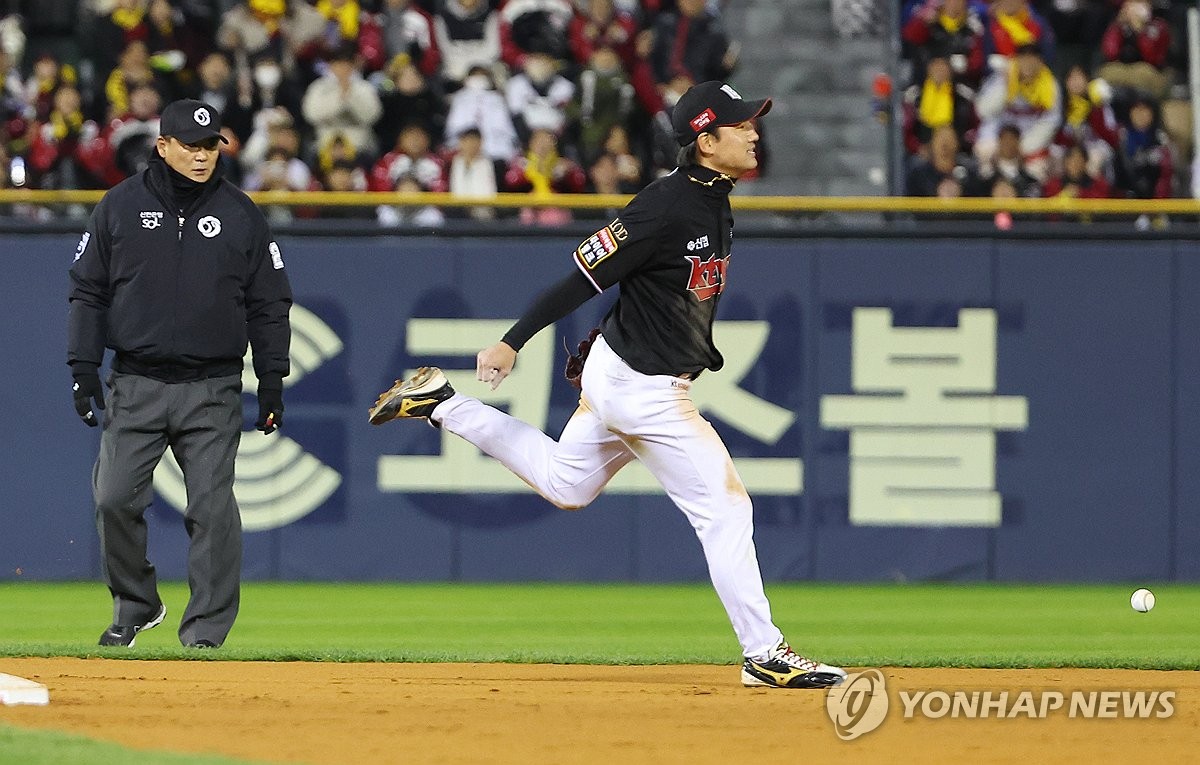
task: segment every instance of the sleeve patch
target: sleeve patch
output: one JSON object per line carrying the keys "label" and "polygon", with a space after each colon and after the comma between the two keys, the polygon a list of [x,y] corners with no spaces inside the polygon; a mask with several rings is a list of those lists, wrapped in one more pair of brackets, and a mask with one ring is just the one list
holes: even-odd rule
{"label": "sleeve patch", "polygon": [[284,263],[282,258],[280,249],[276,242],[272,241],[268,248],[274,270],[279,270],[284,268]]}
{"label": "sleeve patch", "polygon": [[617,251],[620,242],[628,238],[628,232],[620,220],[616,219],[609,225],[598,231],[586,240],[577,248],[576,253],[581,263],[590,270]]}
{"label": "sleeve patch", "polygon": [[73,262],[78,261],[84,252],[90,240],[91,235],[90,232],[84,232],[80,241],[77,246],[74,256]]}

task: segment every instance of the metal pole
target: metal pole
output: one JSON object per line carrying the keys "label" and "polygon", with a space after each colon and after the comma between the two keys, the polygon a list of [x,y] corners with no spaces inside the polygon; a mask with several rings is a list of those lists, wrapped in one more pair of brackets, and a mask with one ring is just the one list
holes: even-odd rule
{"label": "metal pole", "polygon": [[1195,158],[1200,157],[1200,10],[1194,7],[1187,10],[1188,52],[1189,64],[1189,86],[1192,117],[1192,150],[1193,158],[1191,168],[1191,190],[1193,198],[1200,198],[1200,166]]}

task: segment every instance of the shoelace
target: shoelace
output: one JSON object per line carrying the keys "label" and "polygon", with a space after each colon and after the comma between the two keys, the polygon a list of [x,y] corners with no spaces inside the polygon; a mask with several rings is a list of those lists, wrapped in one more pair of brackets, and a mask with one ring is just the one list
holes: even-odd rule
{"label": "shoelace", "polygon": [[795,653],[788,644],[782,643],[770,657],[773,660],[780,661],[792,667],[809,672],[816,671],[819,665],[816,661]]}

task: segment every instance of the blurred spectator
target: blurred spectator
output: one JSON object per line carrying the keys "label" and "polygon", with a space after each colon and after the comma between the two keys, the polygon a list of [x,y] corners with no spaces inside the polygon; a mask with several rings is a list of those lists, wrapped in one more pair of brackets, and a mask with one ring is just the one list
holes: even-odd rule
{"label": "blurred spectator", "polygon": [[29,83],[22,83],[19,71],[12,63],[11,55],[0,47],[0,148],[9,149],[19,153],[25,150],[25,137],[29,130],[28,119],[46,120],[52,106],[52,90],[45,94],[44,105],[35,98],[27,98],[27,93],[41,97],[37,84],[31,76]]}
{"label": "blurred spectator", "polygon": [[[322,189],[329,192],[351,193],[362,192],[366,187],[365,175],[360,167],[351,160],[338,159],[322,172]],[[321,208],[321,218],[354,219],[376,219],[375,210],[365,205],[336,205]]]}
{"label": "blurred spectator", "polygon": [[164,84],[165,92],[160,93],[168,101],[181,97],[190,90],[191,68],[195,67],[204,55],[207,46],[193,34],[182,11],[172,6],[170,0],[149,0],[145,21],[146,29],[146,43],[149,54],[148,64],[159,76]]}
{"label": "blurred spectator", "polygon": [[1076,144],[1067,149],[1062,161],[1062,170],[1048,179],[1043,189],[1043,195],[1048,198],[1057,197],[1097,199],[1109,198],[1111,192],[1109,184],[1103,177],[1089,172],[1087,154],[1081,145]]}
{"label": "blurred spectator", "polygon": [[142,40],[133,40],[127,44],[121,55],[117,66],[108,76],[104,88],[107,115],[110,120],[125,114],[131,109],[130,95],[134,89],[142,86],[153,87],[162,97],[163,89],[149,66],[149,57],[146,45]]}
{"label": "blurred spectator", "polygon": [[1055,36],[1055,57],[1051,63],[1056,75],[1063,76],[1073,66],[1079,65],[1091,72],[1099,62],[1096,58],[1101,46],[1101,38],[1119,0],[1055,0],[1041,5]]}
{"label": "blurred spectator", "polygon": [[[548,130],[536,129],[529,136],[526,153],[515,158],[510,162],[504,178],[505,189],[512,192],[527,192],[536,197],[548,197],[557,193],[580,193],[584,190],[587,179],[582,169],[576,163],[560,155],[556,134]],[[563,208],[544,208],[522,208],[520,215],[521,221],[526,224],[551,225],[561,224],[571,219],[570,210]]]}
{"label": "blurred spectator", "polygon": [[281,144],[291,147],[293,156],[298,156],[300,152],[301,139],[292,114],[282,107],[271,107],[260,111],[254,115],[254,129],[244,144],[239,157],[247,171],[252,171],[257,164],[264,161],[270,149]]}
{"label": "blurred spectator", "polygon": [[1021,137],[1020,152],[1030,172],[1039,179],[1046,177],[1048,149],[1061,124],[1062,118],[1062,99],[1058,84],[1048,67],[1044,64],[1039,49],[1030,44],[1020,48],[1008,66],[996,69],[985,81],[976,99],[976,107],[980,122],[974,150],[982,165],[987,164],[996,148],[1001,125],[1015,125]]}
{"label": "blurred spectator", "polygon": [[315,0],[315,8],[322,20],[321,33],[296,47],[296,55],[299,60],[309,63],[315,73],[323,73],[319,62],[330,62],[344,48],[356,49],[363,71],[373,71],[382,67],[387,57],[386,44],[381,30],[373,15],[364,13],[358,0]]}
{"label": "blurred spectator", "polygon": [[491,8],[486,0],[442,0],[434,16],[435,43],[441,57],[441,76],[449,86],[456,87],[467,77],[474,66],[483,66],[490,69],[500,61],[501,48],[499,26],[499,15]]}
{"label": "blurred spectator", "polygon": [[293,73],[296,67],[296,53],[320,37],[325,27],[325,19],[312,5],[303,1],[289,3],[285,0],[240,0],[233,8],[224,13],[217,35],[217,44],[229,53],[236,62],[268,51],[284,68],[286,73]]}
{"label": "blurred spectator", "polygon": [[961,147],[971,147],[974,130],[978,124],[974,103],[975,93],[966,85],[954,82],[951,75],[951,66],[946,58],[935,57],[928,60],[925,80],[908,88],[904,95],[905,135],[905,147],[910,154],[918,154],[929,141],[934,129],[948,125],[956,131]]}
{"label": "blurred spectator", "polygon": [[628,132],[624,126],[619,124],[614,124],[610,128],[603,141],[601,146],[603,154],[610,156],[614,159],[620,183],[625,187],[640,190],[645,183],[642,161],[633,153]]}
{"label": "blurred spectator", "polygon": [[1052,29],[1045,19],[1033,9],[1028,0],[992,0],[988,13],[983,41],[984,53],[988,66],[994,70],[996,65],[991,57],[995,55],[1003,57],[1014,57],[1019,49],[1029,46],[1037,47],[1044,62],[1054,61],[1055,41]]}
{"label": "blurred spectator", "polygon": [[[445,215],[436,207],[432,205],[411,206],[381,205],[376,208],[377,221],[381,226],[392,227],[404,225],[419,227],[439,227],[445,224]],[[419,180],[411,175],[403,174],[396,179],[393,191],[402,194],[419,193],[423,191]]]}
{"label": "blurred spectator", "polygon": [[1160,130],[1154,100],[1138,95],[1131,104],[1127,122],[1120,126],[1116,163],[1116,184],[1128,197],[1143,199],[1158,199],[1171,197],[1173,168],[1171,152],[1166,137]]}
{"label": "blurred spectator", "polygon": [[362,170],[363,161],[357,148],[343,134],[334,134],[325,142],[317,147],[317,156],[315,166],[322,185],[326,176],[333,167],[338,164],[350,164],[359,168],[362,179],[361,190],[366,190],[366,174]]}
{"label": "blurred spectator", "polygon": [[903,27],[902,36],[909,58],[915,63],[914,79],[917,83],[926,78],[926,68],[932,59],[945,59],[948,63],[955,81],[977,87],[982,77],[984,65],[983,46],[984,23],[979,13],[964,0],[925,0]]}
{"label": "blurred spectator", "polygon": [[92,171],[88,151],[95,148],[91,145],[98,139],[99,129],[95,123],[84,118],[80,93],[73,85],[63,84],[54,93],[52,107],[44,120],[34,125],[28,165],[35,175],[31,186],[44,189],[87,189],[102,188],[101,181]]}
{"label": "blurred spectator", "polygon": [[395,143],[393,150],[384,155],[373,167],[368,180],[368,189],[372,191],[388,191],[394,189],[400,176],[409,176],[415,180],[422,191],[443,192],[448,188],[445,164],[442,158],[431,151],[431,137],[423,126],[416,124],[410,124],[402,129]]}
{"label": "blurred spectator", "polygon": [[1102,50],[1105,62],[1097,73],[1113,86],[1134,88],[1143,92],[1157,100],[1161,100],[1167,92],[1168,80],[1164,69],[1170,44],[1170,31],[1164,19],[1154,17],[1149,0],[1124,0],[1117,16],[1104,33],[1102,41]]}
{"label": "blurred spectator", "polygon": [[113,0],[109,5],[109,10],[103,12],[96,22],[88,48],[89,56],[93,62],[97,76],[103,78],[118,65],[120,53],[126,49],[129,43],[136,40],[144,42],[148,36],[148,29],[145,19],[147,7],[147,0]]}
{"label": "blurred spectator", "polygon": [[928,146],[928,156],[915,159],[908,173],[906,193],[911,196],[931,197],[948,195],[940,187],[947,180],[955,182],[955,193],[951,196],[961,196],[965,186],[978,187],[979,180],[970,157],[960,151],[960,144],[953,128],[947,125],[933,130]]}
{"label": "blurred spectator", "polygon": [[234,134],[241,140],[249,137],[252,130],[252,112],[241,103],[230,65],[224,54],[219,52],[213,52],[204,57],[197,68],[198,80],[198,88],[193,97],[213,107],[221,116],[221,125],[231,128]]}
{"label": "blurred spectator", "polygon": [[439,51],[434,41],[433,22],[429,14],[410,0],[384,0],[381,12],[384,41],[389,60],[394,62],[399,55],[407,56],[418,68],[425,77],[437,76],[441,64]]}
{"label": "blurred spectator", "polygon": [[[469,198],[489,198],[495,196],[497,189],[495,163],[482,152],[482,136],[478,128],[468,128],[459,136],[458,149],[451,160],[449,174],[449,192],[455,196]],[[472,207],[467,209],[468,215],[477,220],[488,220],[494,218],[495,214],[492,207]]]}
{"label": "blurred spectator", "polygon": [[[1018,196],[1025,197],[1041,197],[1040,181],[1048,171],[1049,164],[1046,160],[1041,163],[1043,175],[1039,176],[1032,172],[1022,151],[1022,137],[1019,127],[1009,124],[1000,128],[995,150],[986,161],[981,161],[978,168],[978,175],[985,184],[993,184],[998,179],[1002,179],[1011,184]],[[971,189],[967,187],[967,193],[971,195]]]}
{"label": "blurred spectator", "polygon": [[1063,147],[1080,146],[1084,149],[1087,159],[1088,170],[1092,175],[1111,177],[1112,161],[1117,143],[1117,123],[1111,104],[1112,90],[1102,78],[1089,81],[1083,66],[1075,65],[1068,71],[1065,82],[1065,100],[1063,121],[1055,140],[1056,144]]}
{"label": "blurred spectator", "polygon": [[248,191],[313,191],[316,183],[310,169],[288,146],[280,144],[271,147],[268,151],[265,160],[256,164],[246,172],[243,188]]}
{"label": "blurred spectator", "polygon": [[521,71],[513,75],[506,84],[506,102],[519,138],[524,139],[534,129],[547,129],[561,136],[566,124],[566,109],[575,91],[574,84],[559,73],[559,62],[549,54],[534,51],[523,55]]}
{"label": "blurred spectator", "polygon": [[239,188],[244,188],[244,170],[239,158],[242,145],[238,135],[227,125],[223,125],[220,131],[225,140],[218,144],[218,158],[217,169],[221,172],[223,177]]}
{"label": "blurred spectator", "polygon": [[[627,180],[623,178],[620,171],[618,158],[610,154],[600,154],[588,169],[589,183],[586,190],[592,193],[601,194],[626,195],[635,194],[642,187],[638,184]],[[616,210],[602,210],[606,218],[615,214]]]}
{"label": "blurred spectator", "polygon": [[602,152],[602,143],[613,126],[628,124],[635,106],[633,89],[613,48],[603,44],[593,49],[588,65],[579,75],[579,86],[567,111],[577,133],[580,155],[585,162],[590,162]]}
{"label": "blurred spectator", "polygon": [[394,57],[385,71],[374,75],[374,82],[379,91],[382,107],[382,118],[375,124],[380,146],[393,146],[401,128],[409,124],[420,124],[430,136],[441,137],[444,133],[446,110],[443,100],[434,92],[426,78],[408,55],[402,53]]}
{"label": "blurred spectator", "polygon": [[148,85],[138,85],[129,95],[129,107],[126,113],[111,122],[101,135],[112,155],[105,179],[110,186],[145,169],[159,133],[158,115],[162,105],[161,98],[157,90]]}
{"label": "blurred spectator", "polygon": [[501,60],[513,71],[524,68],[526,56],[535,53],[540,53],[558,60],[567,60],[570,55],[567,42],[568,28],[575,14],[574,8],[568,0],[506,0],[500,10],[500,24]]}
{"label": "blurred spectator", "polygon": [[568,45],[574,62],[581,67],[592,65],[594,52],[602,48],[609,48],[619,57],[620,66],[628,72],[632,70],[637,56],[635,44],[638,29],[636,21],[629,13],[615,7],[612,0],[586,0],[586,11],[581,10],[571,21],[568,28]]}
{"label": "blurred spectator", "polygon": [[263,49],[250,58],[249,80],[239,85],[239,99],[243,87],[250,91],[250,110],[254,116],[266,109],[282,108],[295,117],[300,115],[303,93],[295,74],[286,67],[270,49]]}
{"label": "blurred spectator", "polygon": [[[34,61],[31,73],[24,83],[23,103],[33,106],[35,113],[34,119],[45,120],[49,114],[52,107],[54,94],[61,85],[66,84],[78,87],[78,78],[75,68],[68,64],[62,64],[49,53],[40,53]],[[12,80],[6,76],[4,92],[6,99]]]}
{"label": "blurred spectator", "polygon": [[688,77],[693,83],[710,80],[727,80],[737,64],[738,46],[731,44],[719,19],[707,8],[705,0],[676,0],[676,11],[661,13],[654,21],[652,46],[649,56],[655,82],[661,87],[681,75]]}
{"label": "blurred spectator", "polygon": [[313,82],[306,91],[302,103],[302,115],[315,130],[317,143],[323,146],[335,133],[343,136],[361,153],[375,157],[378,145],[373,128],[382,113],[382,105],[374,87],[363,78],[354,50],[344,45],[330,59],[328,73]]}
{"label": "blurred spectator", "polygon": [[483,138],[483,151],[493,160],[506,163],[516,154],[518,145],[516,131],[503,96],[494,89],[489,67],[477,66],[471,68],[461,87],[451,98],[445,129],[447,148],[454,149],[457,145],[458,136],[469,128],[479,129]]}

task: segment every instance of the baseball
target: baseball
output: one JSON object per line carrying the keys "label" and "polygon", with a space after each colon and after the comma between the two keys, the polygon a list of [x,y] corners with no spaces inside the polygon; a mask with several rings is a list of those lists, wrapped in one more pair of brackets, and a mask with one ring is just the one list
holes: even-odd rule
{"label": "baseball", "polygon": [[1149,589],[1141,588],[1133,592],[1130,600],[1131,606],[1134,610],[1143,613],[1148,612],[1155,606],[1155,596]]}

